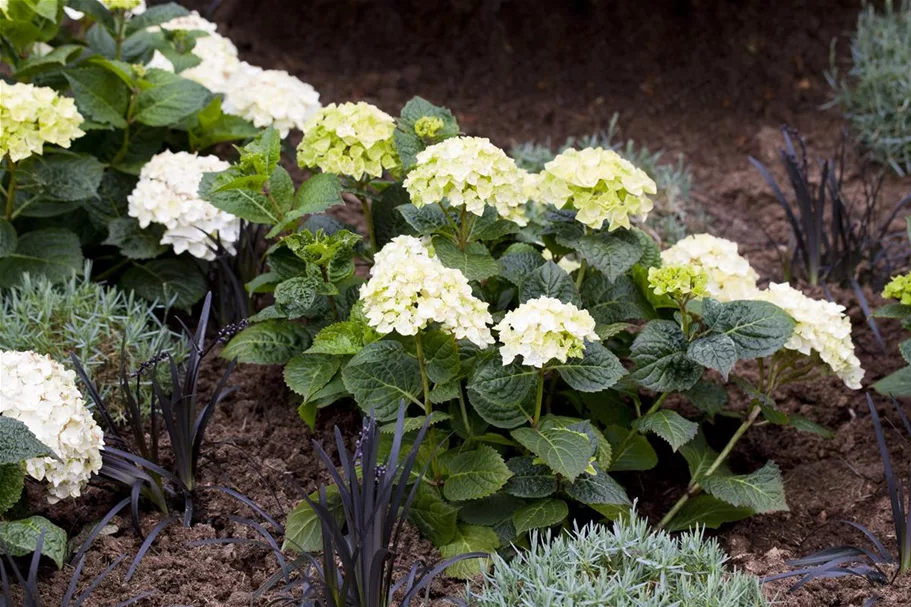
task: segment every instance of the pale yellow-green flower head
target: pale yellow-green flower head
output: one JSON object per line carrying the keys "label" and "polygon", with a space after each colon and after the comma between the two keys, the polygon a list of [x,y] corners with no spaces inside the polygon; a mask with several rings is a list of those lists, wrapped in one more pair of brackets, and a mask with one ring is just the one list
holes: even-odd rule
{"label": "pale yellow-green flower head", "polygon": [[631,220],[644,221],[654,205],[648,196],[657,193],[656,184],[646,173],[613,151],[600,148],[587,148],[582,150],[567,149],[545,165],[539,188],[541,202],[552,204],[558,208],[571,207],[577,211],[576,220],[594,229],[600,229],[606,220],[609,231],[631,227]]}
{"label": "pale yellow-green flower head", "polygon": [[583,356],[586,341],[596,341],[600,339],[595,332],[595,321],[588,311],[550,297],[540,297],[528,301],[506,314],[503,319],[495,328],[499,333],[499,339],[502,344],[500,351],[504,365],[508,365],[518,356],[522,356],[522,364],[540,368],[552,360],[558,360],[564,364],[569,358],[579,358]]}
{"label": "pale yellow-green flower head", "polygon": [[648,282],[656,295],[667,295],[674,299],[690,299],[702,297],[706,294],[709,278],[707,273],[697,267],[686,265],[671,265],[660,267],[653,267],[648,270]]}
{"label": "pale yellow-green flower head", "polygon": [[911,273],[906,274],[893,277],[889,283],[885,287],[883,293],[883,297],[897,300],[904,305],[911,305]]}
{"label": "pale yellow-green flower head", "polygon": [[736,242],[706,234],[697,234],[686,237],[660,254],[664,265],[686,265],[702,270],[708,277],[705,295],[722,302],[726,302],[743,299],[751,299],[757,290],[758,274],[751,266],[748,260],[739,254],[739,248]]}
{"label": "pale yellow-green flower head", "polygon": [[86,134],[79,128],[83,121],[82,115],[78,112],[72,99],[60,96],[51,88],[19,83],[13,85],[0,80],[0,159],[8,154],[12,161],[17,162],[35,154],[42,155],[44,144],[52,144],[68,148],[73,140]]}
{"label": "pale yellow-green flower head", "polygon": [[444,122],[440,117],[423,116],[416,121],[414,128],[415,133],[422,139],[435,137],[437,133],[444,126]]}
{"label": "pale yellow-green flower head", "polygon": [[144,8],[145,4],[144,0],[102,0],[102,2],[109,10],[118,10],[131,11],[140,7]]}
{"label": "pale yellow-green flower head", "polygon": [[394,170],[401,164],[392,139],[395,128],[395,119],[372,105],[363,102],[353,103],[349,102],[338,105],[332,103],[316,113],[303,127],[304,136],[298,148],[298,165],[307,168],[319,168],[324,172],[345,175],[357,180],[367,176],[380,178],[385,170]]}
{"label": "pale yellow-green flower head", "polygon": [[404,184],[416,208],[445,201],[452,207],[465,206],[466,210],[481,217],[487,204],[494,207],[499,215],[520,225],[526,225],[525,210],[529,197],[527,176],[505,152],[495,146],[486,138],[470,137],[454,137],[433,145],[418,153],[416,165],[405,179]]}

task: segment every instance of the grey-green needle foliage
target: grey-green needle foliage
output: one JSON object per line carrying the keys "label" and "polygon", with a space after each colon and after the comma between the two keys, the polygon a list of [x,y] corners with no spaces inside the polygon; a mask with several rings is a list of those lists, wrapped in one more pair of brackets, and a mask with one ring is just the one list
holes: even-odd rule
{"label": "grey-green needle foliage", "polygon": [[555,537],[548,532],[542,536],[532,535],[530,551],[521,552],[510,562],[496,556],[491,570],[480,589],[469,588],[468,598],[470,607],[761,607],[768,605],[763,597],[758,578],[731,571],[725,567],[727,557],[715,540],[704,538],[701,532],[689,532],[674,536],[650,529],[646,521],[633,516],[630,521],[616,524],[611,527],[593,523]]}
{"label": "grey-green needle foliage", "polygon": [[[156,306],[128,293],[93,282],[86,278],[75,276],[61,284],[53,284],[48,278],[25,275],[19,285],[4,292],[0,302],[0,350],[32,351],[48,355],[71,369],[70,353],[74,351],[93,381],[113,405],[111,412],[119,422],[121,414],[119,381],[121,346],[125,347],[127,369],[133,369],[159,352],[167,352],[178,361],[185,359],[186,347],[184,340],[162,323],[154,313]],[[149,377],[139,378],[144,396],[143,403],[147,407],[151,393]],[[166,372],[167,365],[159,365],[159,373]],[[83,276],[90,276],[90,268],[86,268]]]}

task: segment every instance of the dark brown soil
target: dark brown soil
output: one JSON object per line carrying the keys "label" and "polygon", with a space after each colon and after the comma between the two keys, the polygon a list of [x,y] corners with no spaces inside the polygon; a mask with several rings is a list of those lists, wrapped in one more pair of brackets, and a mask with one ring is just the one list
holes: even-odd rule
{"label": "dark brown soil", "polygon": [[[288,70],[317,87],[324,102],[367,99],[393,114],[415,93],[452,108],[466,133],[489,136],[498,144],[587,134],[606,127],[613,112],[619,112],[624,134],[652,148],[684,153],[696,176],[695,197],[710,215],[712,233],[736,240],[766,280],[781,280],[780,251],[770,245],[765,231],[787,244],[785,219],[761,178],[747,163],[748,154],[774,166],[782,122],[799,128],[816,156],[832,153],[844,124],[836,111],[819,109],[829,98],[825,80],[830,42],[854,27],[858,1],[786,2],[702,0],[643,3],[568,2],[384,1],[310,2],[305,10],[282,0],[249,3],[226,0],[215,16],[249,62]],[[738,446],[731,464],[748,471],[773,458],[783,469],[791,510],[787,514],[760,516],[726,528],[719,534],[735,565],[761,576],[784,571],[784,560],[837,544],[863,541],[857,532],[837,520],[857,521],[894,543],[887,492],[864,398],[828,378],[789,388],[783,405],[838,431],[832,441],[769,425],[753,430]],[[219,410],[210,434],[202,483],[235,487],[278,518],[324,478],[311,455],[311,434],[295,415],[296,399],[284,389],[280,368],[242,367],[232,382],[241,388]],[[85,607],[100,607],[152,588],[158,592],[141,605],[248,606],[253,591],[279,566],[269,551],[249,545],[189,547],[189,541],[219,537],[253,537],[249,529],[227,519],[227,515],[253,516],[249,509],[213,489],[203,490],[197,527],[166,529],[129,584],[122,581],[129,563],[122,564]],[[870,382],[901,366],[896,345],[903,337],[900,327],[885,321],[879,325],[891,351],[881,354],[850,291],[835,289],[834,298],[850,308],[858,349]],[[785,594],[788,583],[771,585],[769,593],[787,607],[860,606],[871,590],[863,581],[814,582],[796,594]],[[46,510],[73,535],[99,517],[114,499],[99,489],[83,499]],[[121,553],[131,558],[140,546],[126,519],[116,520],[119,531],[101,539],[87,560],[86,577],[92,577]],[[679,494],[679,467],[670,466],[663,479],[636,480],[646,513],[666,509]],[[350,433],[358,426],[355,412],[332,409],[322,414],[316,434],[323,437],[335,423]],[[911,605],[911,580],[906,576],[891,588],[877,589],[885,605]],[[897,469],[906,471],[911,449],[886,423]],[[884,192],[887,203],[911,189],[911,180],[888,179]],[[431,544],[412,535],[406,553],[435,559]],[[60,596],[66,586],[65,573],[52,574],[48,598]],[[858,187],[859,164],[853,154],[849,163],[851,186]],[[722,426],[711,437],[722,441],[730,429]],[[353,207],[342,218],[358,223]],[[458,592],[458,584],[450,584],[439,592]],[[870,305],[882,303],[868,288]],[[150,515],[143,523],[149,529],[157,520]],[[884,405],[885,419],[898,423]],[[837,56],[846,56],[843,38]]]}

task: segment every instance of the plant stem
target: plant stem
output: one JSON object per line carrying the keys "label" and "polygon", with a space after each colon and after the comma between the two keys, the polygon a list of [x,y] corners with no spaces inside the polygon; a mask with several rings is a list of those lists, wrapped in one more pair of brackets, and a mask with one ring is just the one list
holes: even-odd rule
{"label": "plant stem", "polygon": [[535,411],[532,423],[534,427],[538,426],[541,417],[545,379],[544,381],[545,372],[545,368],[542,366],[539,372],[537,386]]}
{"label": "plant stem", "polygon": [[458,397],[462,421],[465,427],[465,429],[470,441],[473,437],[473,434],[462,389],[461,381],[459,381],[458,390]]}
{"label": "plant stem", "polygon": [[115,156],[111,161],[111,165],[116,165],[123,160],[129,149],[129,146],[131,134],[130,126],[137,96],[137,92],[132,90],[126,116],[126,125],[124,129],[124,134],[122,143],[120,148]]}
{"label": "plant stem", "polygon": [[371,206],[366,197],[359,198],[361,203],[363,212],[365,219],[367,233],[372,253],[375,254],[378,250],[378,245],[372,213]]}
{"label": "plant stem", "polygon": [[583,257],[581,263],[581,265],[578,271],[575,282],[577,289],[580,289],[584,281],[585,276],[587,271],[588,264],[587,260]]}
{"label": "plant stem", "polygon": [[125,13],[122,11],[115,11],[115,17],[117,24],[117,33],[115,43],[115,57],[118,61],[122,59],[122,48],[124,40],[124,36],[127,19]]}
{"label": "plant stem", "polygon": [[12,218],[15,200],[16,186],[17,184],[16,163],[9,159],[8,158],[7,166],[7,170],[10,176],[6,194],[5,217],[9,222]]}
{"label": "plant stem", "polygon": [[429,379],[427,373],[422,343],[422,335],[420,330],[418,330],[415,336],[416,352],[419,365],[423,391],[424,408],[426,416],[431,414],[431,404],[429,398]]}
{"label": "plant stem", "polygon": [[[327,298],[329,302],[331,310],[333,314],[334,319],[338,321],[340,318],[336,302],[333,295],[328,295]],[[327,270],[325,266],[320,266],[321,271],[324,283],[328,285],[331,284],[329,279]]]}

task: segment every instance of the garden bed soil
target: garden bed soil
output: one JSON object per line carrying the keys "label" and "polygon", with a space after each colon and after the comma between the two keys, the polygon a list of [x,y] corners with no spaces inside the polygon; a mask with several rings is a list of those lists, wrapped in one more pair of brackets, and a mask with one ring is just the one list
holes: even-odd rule
{"label": "garden bed soil", "polygon": [[[216,16],[249,62],[288,70],[318,88],[324,102],[365,99],[394,114],[415,93],[451,108],[466,133],[491,137],[499,146],[530,139],[559,141],[605,128],[616,111],[624,134],[649,147],[685,154],[696,176],[694,197],[710,218],[708,231],[735,240],[765,280],[781,278],[780,249],[769,244],[769,237],[786,247],[788,231],[784,215],[747,159],[748,154],[774,166],[783,122],[799,128],[816,156],[833,152],[844,124],[837,112],[819,110],[830,95],[822,73],[829,67],[829,42],[853,28],[860,3],[678,1],[662,3],[502,3],[499,12],[490,12],[488,2],[314,2],[296,13],[280,0],[253,3],[225,1]],[[829,546],[864,540],[841,520],[857,521],[894,543],[888,498],[870,419],[863,397],[830,377],[787,388],[783,410],[800,412],[837,432],[831,441],[774,425],[756,428],[736,447],[733,468],[748,472],[772,458],[782,467],[790,512],[754,517],[716,532],[735,565],[761,576],[785,571],[785,560]],[[322,412],[314,434],[295,416],[296,398],[284,388],[280,368],[240,366],[232,381],[240,389],[222,403],[211,427],[201,483],[232,486],[278,517],[288,512],[306,492],[327,479],[316,464],[308,441],[327,438],[336,423],[350,436],[358,429],[357,414],[336,408]],[[194,529],[172,526],[162,534],[129,584],[122,583],[128,563],[121,564],[86,607],[99,607],[151,588],[158,592],[140,605],[250,605],[251,593],[279,567],[270,552],[251,545],[190,547],[190,541],[220,537],[253,537],[251,530],[226,518],[255,514],[225,494],[204,489]],[[833,299],[849,307],[858,351],[870,382],[902,366],[896,345],[904,337],[897,322],[879,323],[889,351],[882,354],[851,291],[833,289]],[[767,589],[784,607],[860,606],[872,590],[861,580],[814,582],[796,594],[787,594],[788,583],[778,582]],[[673,459],[660,471],[623,479],[645,514],[656,515],[677,499],[686,479],[685,465]],[[46,509],[72,535],[100,517],[115,500],[101,489],[91,489],[85,498]],[[125,519],[117,519],[118,532],[101,538],[87,559],[86,578],[95,575],[120,554],[134,555],[140,544]],[[880,403],[897,470],[907,470],[911,446],[898,438],[896,415]],[[907,576],[888,589],[875,589],[884,599],[879,605],[911,605],[911,581]],[[412,532],[403,548],[406,558],[436,559],[433,547]],[[911,181],[889,177],[883,191],[887,203],[911,189]],[[66,574],[47,571],[52,581],[46,598],[59,597],[66,588]],[[849,159],[848,189],[860,189],[859,162],[853,153]],[[461,591],[461,583],[442,579],[434,588],[436,596]],[[721,424],[708,432],[711,442],[723,442],[733,429]],[[338,208],[340,218],[358,225],[357,211]],[[203,383],[212,385],[218,364],[208,366]],[[872,306],[883,303],[869,287],[865,292]],[[734,406],[745,406],[743,396],[732,392]],[[149,529],[157,520],[150,515],[143,523]],[[846,44],[842,38],[838,57],[845,57]]]}

